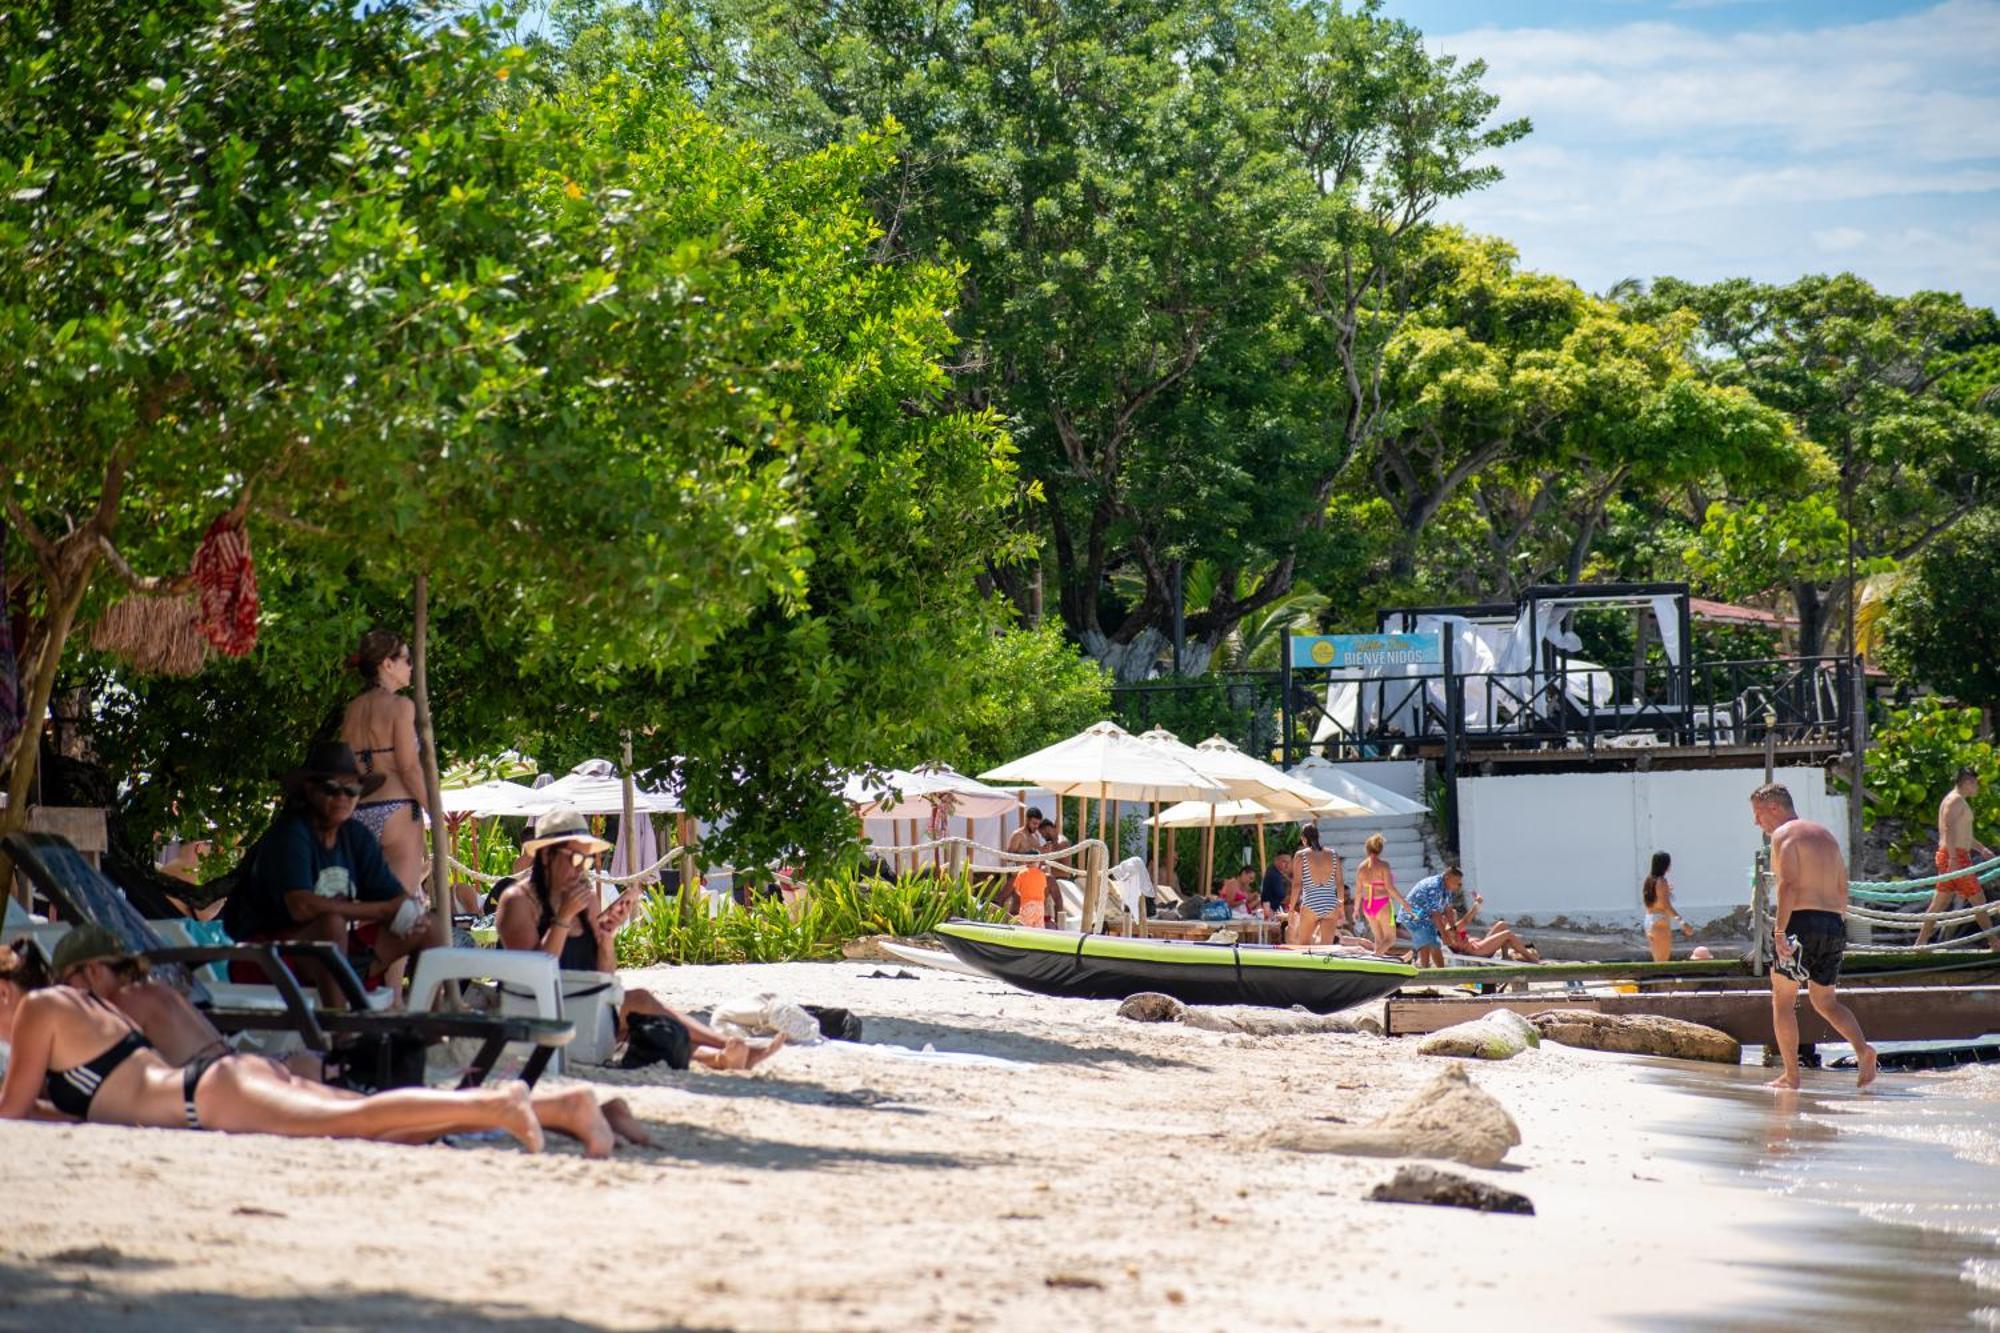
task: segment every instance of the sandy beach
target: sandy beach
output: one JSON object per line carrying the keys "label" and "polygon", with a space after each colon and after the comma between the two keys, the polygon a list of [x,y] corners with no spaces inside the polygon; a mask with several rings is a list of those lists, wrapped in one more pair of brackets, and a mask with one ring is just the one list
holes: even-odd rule
{"label": "sandy beach", "polygon": [[[1120,1020],[1111,1003],[1033,997],[995,982],[892,964],[850,963],[646,970],[626,977],[692,1008],[755,990],[854,1009],[868,1040],[787,1051],[754,1074],[590,1071],[591,1082],[629,1097],[658,1146],[588,1162],[564,1139],[537,1159],[500,1144],[418,1148],[84,1126],[0,1124],[14,1202],[0,1247],[0,1328],[380,1327],[870,1329],[1007,1328],[1238,1329],[1657,1326],[1785,1327],[1753,1312],[1780,1308],[1801,1222],[1828,1223],[1827,1211],[1730,1178],[1732,1157],[1688,1150],[1687,1124],[1723,1125],[1753,1153],[1788,1143],[1793,1119],[1742,1091],[1732,1103],[1703,1104],[1695,1088],[1711,1071],[1548,1046],[1470,1071],[1516,1118],[1524,1140],[1501,1170],[1465,1172],[1531,1197],[1533,1218],[1364,1202],[1396,1163],[1279,1151],[1269,1132],[1301,1121],[1372,1119],[1432,1078],[1440,1062],[1401,1042],[1361,1034],[1255,1038]],[[1846,1080],[1827,1073],[1823,1092],[1838,1102]]]}

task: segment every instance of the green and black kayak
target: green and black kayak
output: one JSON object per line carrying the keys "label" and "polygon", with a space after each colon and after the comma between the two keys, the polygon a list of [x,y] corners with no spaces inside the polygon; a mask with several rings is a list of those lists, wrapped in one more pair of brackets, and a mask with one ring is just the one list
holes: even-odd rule
{"label": "green and black kayak", "polygon": [[1331,1012],[1384,995],[1415,979],[1417,969],[1388,959],[1291,950],[1259,945],[1194,943],[1118,937],[954,920],[938,926],[937,932],[954,956],[990,975],[1030,991],[1065,997],[1121,999],[1140,992],[1161,992],[1191,1004],[1248,1004],[1281,1007],[1302,1006],[1316,1013]]}

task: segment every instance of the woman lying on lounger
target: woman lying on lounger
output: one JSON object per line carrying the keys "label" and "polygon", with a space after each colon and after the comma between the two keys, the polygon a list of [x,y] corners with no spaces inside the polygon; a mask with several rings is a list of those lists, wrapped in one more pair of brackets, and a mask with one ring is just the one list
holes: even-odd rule
{"label": "woman lying on lounger", "polygon": [[11,1055],[0,1093],[0,1119],[67,1118],[140,1127],[204,1129],[297,1136],[352,1137],[414,1144],[452,1133],[505,1130],[530,1151],[539,1151],[544,1141],[524,1084],[460,1091],[402,1089],[365,1097],[347,1095],[302,1079],[268,1059],[212,1053],[175,1068],[130,1021],[107,1004],[74,987],[51,985],[38,963],[21,951],[0,947],[0,1037],[11,1043]]}
{"label": "woman lying on lounger", "polygon": [[[615,937],[637,900],[637,891],[628,892],[608,906],[601,905],[599,892],[587,871],[611,845],[591,834],[583,816],[572,810],[555,810],[540,816],[522,849],[529,862],[527,873],[501,892],[496,907],[495,924],[501,948],[551,953],[565,971],[617,972]],[[669,1007],[647,990],[626,990],[617,1019],[619,1039],[625,1039],[632,1015],[647,1014],[671,1018],[688,1031],[692,1060],[717,1071],[752,1068],[776,1052],[785,1040],[782,1035],[754,1044],[721,1033]]]}
{"label": "woman lying on lounger", "polygon": [[[176,987],[150,977],[144,960],[127,955],[117,938],[96,925],[85,925],[67,934],[56,948],[53,971],[56,982],[107,1004],[137,1027],[139,1035],[170,1065],[186,1069],[198,1061],[234,1054],[219,1031]],[[540,1126],[578,1140],[589,1157],[608,1157],[619,1139],[649,1147],[651,1140],[622,1098],[607,1099],[601,1106],[588,1087],[573,1086],[560,1089],[537,1087],[530,1093],[530,1105]],[[289,1065],[268,1057],[250,1057],[269,1063],[286,1082],[306,1082],[346,1101],[359,1100],[362,1094],[322,1085],[318,1058],[302,1052]]]}

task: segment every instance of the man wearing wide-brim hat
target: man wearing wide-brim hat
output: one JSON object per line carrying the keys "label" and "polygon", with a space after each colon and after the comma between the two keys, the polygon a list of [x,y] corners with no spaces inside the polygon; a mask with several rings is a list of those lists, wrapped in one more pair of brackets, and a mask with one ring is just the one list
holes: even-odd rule
{"label": "man wearing wide-brim hat", "polygon": [[302,765],[279,778],[286,797],[285,807],[240,866],[221,919],[232,937],[241,942],[315,940],[335,943],[364,963],[360,970],[372,979],[392,963],[433,942],[433,915],[421,910],[387,866],[375,836],[353,816],[357,802],[383,782],[382,774],[362,774],[353,751],[343,741],[314,742]]}

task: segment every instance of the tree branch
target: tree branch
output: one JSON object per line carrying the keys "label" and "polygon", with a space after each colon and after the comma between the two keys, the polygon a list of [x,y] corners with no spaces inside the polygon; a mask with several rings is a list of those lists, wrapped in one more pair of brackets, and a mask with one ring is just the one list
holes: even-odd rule
{"label": "tree branch", "polygon": [[192,573],[167,577],[139,575],[135,572],[110,539],[100,533],[98,539],[102,554],[107,562],[134,592],[160,596],[176,595],[189,590],[195,585]]}

